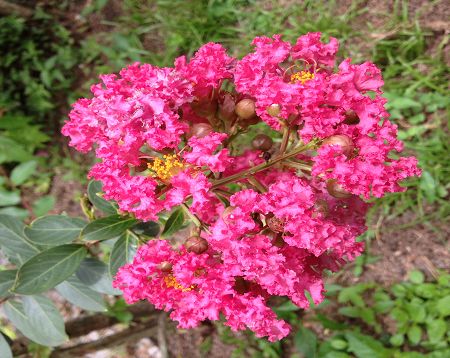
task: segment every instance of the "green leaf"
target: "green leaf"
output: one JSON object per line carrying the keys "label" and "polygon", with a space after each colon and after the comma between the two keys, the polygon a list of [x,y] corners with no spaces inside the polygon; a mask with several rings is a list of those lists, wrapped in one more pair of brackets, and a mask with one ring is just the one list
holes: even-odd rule
{"label": "green leaf", "polygon": [[23,299],[24,303],[9,300],[4,305],[4,310],[7,317],[22,334],[31,340],[45,346],[56,346],[62,344],[68,339],[64,331],[64,323],[62,318],[54,305],[48,298],[41,296],[30,296]]}
{"label": "green leaf", "polygon": [[118,239],[115,243],[112,250],[110,255],[109,266],[109,270],[111,277],[114,277],[120,267],[132,261],[137,249],[138,245],[138,239],[132,234],[128,232],[124,232]]}
{"label": "green leaf", "polygon": [[0,215],[0,245],[4,254],[9,258],[12,263],[20,265],[33,256],[40,252],[39,248],[35,244],[30,241],[23,235],[24,225],[21,221],[14,217],[7,215]]}
{"label": "green leaf", "polygon": [[95,207],[99,209],[106,214],[117,214],[117,204],[113,202],[108,201],[102,198],[99,194],[102,194],[102,183],[99,181],[90,181],[88,185],[87,193],[90,201]]}
{"label": "green leaf", "polygon": [[131,229],[134,233],[141,236],[141,235],[151,237],[157,237],[160,231],[160,227],[159,223],[150,221],[151,222],[140,222],[133,226]]}
{"label": "green leaf", "polygon": [[56,307],[49,298],[39,295],[29,296],[23,297],[23,305],[24,311],[27,315],[31,326],[38,328],[36,334],[43,338],[38,343],[48,346],[56,346],[66,341],[68,338],[65,332],[64,321]]}
{"label": "green leaf", "polygon": [[86,258],[81,264],[77,271],[76,270],[76,275],[82,283],[83,283],[93,290],[104,294],[115,295],[119,295],[123,292],[112,287],[112,279],[108,269],[108,266],[102,262],[96,259],[92,258]]}
{"label": "green leaf", "polygon": [[71,242],[79,236],[83,227],[86,225],[86,221],[76,218],[72,218],[61,215],[51,215],[39,218],[32,222],[30,226],[25,228],[24,232],[29,239],[36,244],[45,245],[57,245]]}
{"label": "green leaf", "polygon": [[0,332],[0,356],[3,358],[13,358],[12,352],[10,347],[4,336],[2,332]]}
{"label": "green leaf", "polygon": [[137,223],[137,219],[123,217],[119,215],[112,215],[107,217],[98,219],[90,223],[83,229],[82,234],[83,238],[90,241],[94,240],[98,241],[111,239],[116,237],[120,235],[135,224]]}
{"label": "green leaf", "polygon": [[438,300],[436,307],[438,311],[442,317],[445,317],[450,315],[450,295],[448,295]]}
{"label": "green leaf", "polygon": [[430,342],[437,343],[441,341],[446,333],[447,329],[447,325],[445,321],[442,319],[436,319],[434,320],[433,320],[427,324],[427,332],[428,338]]}
{"label": "green leaf", "polygon": [[72,275],[76,271],[87,252],[86,248],[82,245],[74,244],[68,244],[51,248],[33,257],[20,267],[15,284],[12,291],[19,294],[30,295],[43,292],[52,288]]}
{"label": "green leaf", "polygon": [[395,334],[397,335],[393,335],[390,339],[390,342],[393,346],[398,347],[402,346],[404,342],[404,335],[402,334]]}
{"label": "green leaf", "polygon": [[332,339],[330,342],[331,345],[334,349],[339,350],[344,350],[346,347],[347,349],[348,344],[345,340],[341,339]]}
{"label": "green leaf", "polygon": [[356,357],[361,358],[365,358],[369,357],[374,358],[388,358],[392,357],[391,352],[383,346],[380,342],[369,336],[364,335],[356,332],[346,332],[345,336],[349,345],[348,350],[349,351],[354,353]]}
{"label": "green leaf", "polygon": [[13,169],[11,173],[10,178],[13,184],[17,185],[21,185],[22,184],[32,175],[36,172],[37,165],[37,161],[33,160],[26,162],[20,164]]}
{"label": "green leaf", "polygon": [[56,288],[57,292],[68,301],[73,304],[86,310],[90,311],[103,312],[107,311],[103,298],[101,294],[91,289],[81,282],[76,276],[72,276],[65,281],[59,284]]}
{"label": "green leaf", "polygon": [[412,345],[416,345],[420,342],[422,333],[420,326],[414,325],[410,327],[407,332],[407,336],[409,341]]}
{"label": "green leaf", "polygon": [[17,270],[2,270],[4,271],[0,271],[0,298],[4,298],[10,296],[10,292],[9,291],[12,287],[15,281]]}
{"label": "green leaf", "polygon": [[38,217],[42,216],[46,214],[51,210],[54,208],[55,202],[55,198],[51,195],[46,195],[48,196],[43,196],[36,200],[32,205],[32,209],[35,216]]}
{"label": "green leaf", "polygon": [[180,208],[174,211],[170,216],[167,221],[164,227],[162,234],[164,236],[169,236],[179,230],[182,226],[184,222],[184,215],[183,210]]}
{"label": "green leaf", "polygon": [[[438,186],[435,180],[431,174],[427,171],[423,171],[423,172],[420,179],[420,185],[419,185],[421,190],[427,198],[428,202],[433,203],[437,198],[437,188]],[[418,282],[416,283],[420,283],[422,282]]]}
{"label": "green leaf", "polygon": [[19,144],[15,141],[9,138],[0,135],[0,164],[6,162],[21,162],[26,161],[32,158],[31,154],[26,151],[23,146]]}
{"label": "green leaf", "polygon": [[297,333],[294,338],[295,345],[297,350],[304,355],[305,358],[313,358],[317,357],[317,337],[314,332],[302,326]]}
{"label": "green leaf", "polygon": [[0,207],[5,206],[9,206],[19,204],[21,201],[20,192],[18,191],[12,191],[4,190],[6,189],[0,187]]}
{"label": "green leaf", "polygon": [[0,215],[7,215],[15,217],[21,220],[25,220],[29,215],[29,214],[28,210],[21,208],[13,206],[9,206],[9,207],[0,208]]}
{"label": "green leaf", "polygon": [[423,273],[421,271],[417,270],[414,270],[409,273],[409,279],[412,283],[419,284],[423,283],[425,278]]}

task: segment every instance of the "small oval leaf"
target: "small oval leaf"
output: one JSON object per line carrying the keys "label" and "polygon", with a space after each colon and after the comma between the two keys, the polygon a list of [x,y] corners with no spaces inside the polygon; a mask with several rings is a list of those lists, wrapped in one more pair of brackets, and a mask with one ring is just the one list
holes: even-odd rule
{"label": "small oval leaf", "polygon": [[76,276],[72,276],[57,286],[56,287],[57,292],[69,302],[88,311],[103,312],[107,311],[102,295],[99,293],[94,291],[81,282]]}
{"label": "small oval leaf", "polygon": [[22,334],[31,340],[45,346],[56,346],[64,343],[67,339],[64,329],[64,323],[62,318],[54,305],[48,298],[41,296],[30,296],[24,299],[24,303],[10,300],[4,304],[4,310],[7,317]]}
{"label": "small oval leaf", "polygon": [[76,270],[76,275],[82,283],[83,283],[93,290],[104,294],[115,295],[119,295],[123,292],[112,287],[112,279],[109,273],[108,266],[102,262],[96,259],[92,258],[86,258],[81,264],[77,271]]}
{"label": "small oval leaf", "polygon": [[162,233],[163,236],[169,236],[179,230],[182,226],[184,222],[184,213],[182,209],[180,208],[181,209],[176,209],[170,216],[167,221],[164,227],[164,229]]}
{"label": "small oval leaf", "polygon": [[23,235],[24,225],[21,221],[14,217],[7,215],[0,215],[0,245],[4,254],[8,257],[11,262],[15,264],[20,265],[30,258],[39,253],[40,249]]}
{"label": "small oval leaf", "polygon": [[13,358],[12,352],[11,349],[2,332],[0,332],[0,357],[5,358]]}
{"label": "small oval leaf", "polygon": [[117,213],[117,203],[103,199],[100,195],[102,192],[102,183],[99,181],[90,181],[88,185],[87,193],[90,201],[94,206],[106,214],[112,215]]}
{"label": "small oval leaf", "polygon": [[110,255],[109,270],[111,277],[114,277],[120,267],[132,261],[137,249],[138,245],[138,240],[132,233],[126,232],[121,235],[114,245]]}
{"label": "small oval leaf", "polygon": [[55,247],[45,251],[33,257],[20,267],[12,292],[20,294],[29,295],[43,292],[52,288],[72,275],[76,271],[87,252],[86,248],[82,245],[74,244],[68,244]]}
{"label": "small oval leaf", "polygon": [[25,228],[24,232],[29,239],[36,244],[45,245],[57,245],[71,242],[79,236],[83,227],[87,224],[84,220],[76,218],[72,218],[62,215],[50,215],[39,218],[32,222],[30,226]]}
{"label": "small oval leaf", "polygon": [[137,223],[137,219],[123,217],[119,215],[112,215],[107,217],[98,219],[90,223],[83,229],[82,234],[83,238],[90,241],[94,240],[99,241],[111,239],[116,237],[120,235],[132,226]]}
{"label": "small oval leaf", "polygon": [[2,270],[4,271],[0,271],[0,298],[4,298],[10,296],[10,292],[9,291],[12,287],[14,283],[16,278],[17,270]]}
{"label": "small oval leaf", "polygon": [[18,165],[12,170],[10,177],[11,182],[16,185],[20,185],[25,182],[28,178],[36,172],[37,162],[34,160],[26,162],[25,162]]}

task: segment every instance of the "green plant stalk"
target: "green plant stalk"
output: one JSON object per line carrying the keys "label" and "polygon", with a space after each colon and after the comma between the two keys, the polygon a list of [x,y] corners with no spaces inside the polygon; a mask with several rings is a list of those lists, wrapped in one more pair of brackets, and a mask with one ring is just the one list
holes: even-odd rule
{"label": "green plant stalk", "polygon": [[306,144],[294,149],[290,152],[280,156],[268,161],[269,162],[262,163],[256,166],[243,171],[221,179],[217,180],[213,182],[212,189],[214,189],[223,185],[228,184],[237,180],[247,177],[248,175],[252,175],[258,172],[265,170],[282,161],[294,157],[303,152],[316,147],[318,140],[313,140]]}

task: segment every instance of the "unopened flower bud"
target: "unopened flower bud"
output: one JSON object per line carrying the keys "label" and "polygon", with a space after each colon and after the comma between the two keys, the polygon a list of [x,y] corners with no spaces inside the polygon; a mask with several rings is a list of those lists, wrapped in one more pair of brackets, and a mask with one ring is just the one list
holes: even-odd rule
{"label": "unopened flower bud", "polygon": [[273,139],[268,136],[263,134],[259,134],[253,139],[252,144],[253,148],[259,150],[263,151],[267,151],[272,148],[273,143]]}
{"label": "unopened flower bud", "polygon": [[143,159],[138,166],[135,166],[134,169],[135,172],[142,172],[148,169],[148,161],[147,161]]}
{"label": "unopened flower bud", "polygon": [[211,125],[207,123],[195,123],[191,128],[188,134],[189,138],[194,136],[198,138],[202,138],[207,136],[208,135],[213,132],[213,129]]}
{"label": "unopened flower bud", "polygon": [[250,282],[245,280],[243,277],[239,276],[235,277],[235,283],[234,288],[236,292],[240,294],[244,294],[250,290]]}
{"label": "unopened flower bud", "polygon": [[273,117],[278,117],[281,111],[281,106],[278,104],[273,104],[269,106],[268,106],[266,110],[269,115]]}
{"label": "unopened flower bud", "polygon": [[334,179],[330,179],[329,181],[328,179],[326,186],[328,193],[332,196],[336,198],[342,199],[351,197],[352,195],[351,193],[347,191]]}
{"label": "unopened flower bud", "polygon": [[246,120],[250,120],[256,116],[255,106],[255,102],[253,100],[249,99],[243,99],[237,103],[235,110],[236,114],[242,119]]}
{"label": "unopened flower bud", "polygon": [[191,236],[185,241],[184,245],[186,249],[188,252],[192,252],[196,254],[201,254],[208,250],[208,244],[207,240],[204,239],[199,236]]}
{"label": "unopened flower bud", "polygon": [[358,116],[355,111],[351,110],[349,110],[345,112],[345,117],[346,117],[343,123],[349,125],[354,125],[359,123],[360,121],[359,117]]}
{"label": "unopened flower bud", "polygon": [[347,156],[351,156],[352,153],[353,155],[354,147],[355,149],[354,144],[351,138],[345,135],[343,135],[337,134],[339,135],[334,135],[324,139],[322,145],[337,145],[341,147],[342,149],[343,154]]}
{"label": "unopened flower bud", "polygon": [[236,118],[236,114],[235,110],[236,106],[235,100],[232,94],[228,93],[225,93],[219,104],[219,106],[218,115],[221,120],[229,122],[233,122]]}
{"label": "unopened flower bud", "polygon": [[326,201],[322,199],[318,199],[315,203],[314,206],[314,210],[312,214],[312,217],[315,218],[319,216],[319,214],[323,217],[327,217],[329,213],[329,207],[327,201]]}
{"label": "unopened flower bud", "polygon": [[221,216],[223,221],[227,224],[228,224],[232,223],[235,219],[233,212],[235,208],[234,206],[229,206],[222,212]]}
{"label": "unopened flower bud", "polygon": [[164,272],[171,272],[172,270],[173,264],[167,261],[162,261],[158,266],[159,269]]}
{"label": "unopened flower bud", "polygon": [[282,233],[284,232],[284,228],[285,222],[282,220],[276,217],[272,214],[268,214],[270,215],[266,216],[266,223],[269,228],[273,231],[277,233]]}
{"label": "unopened flower bud", "polygon": [[191,103],[191,107],[193,110],[198,116],[207,118],[212,117],[216,114],[217,108],[217,101],[215,100],[199,100],[201,101],[196,101]]}

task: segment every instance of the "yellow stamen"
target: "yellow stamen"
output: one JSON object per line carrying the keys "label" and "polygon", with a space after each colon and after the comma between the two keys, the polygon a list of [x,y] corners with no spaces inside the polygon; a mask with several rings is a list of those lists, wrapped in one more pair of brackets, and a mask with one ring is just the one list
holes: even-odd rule
{"label": "yellow stamen", "polygon": [[310,80],[314,79],[315,77],[314,73],[312,73],[308,71],[301,71],[295,73],[290,76],[290,82],[293,83],[301,82],[301,84],[303,84]]}
{"label": "yellow stamen", "polygon": [[148,164],[148,168],[154,173],[150,174],[154,177],[159,178],[164,181],[169,179],[173,176],[177,174],[184,169],[184,165],[180,160],[177,155],[173,154],[171,155],[164,155],[163,159],[157,158],[151,163]]}
{"label": "yellow stamen", "polygon": [[188,286],[190,287],[185,287],[179,283],[173,275],[169,275],[164,277],[164,281],[166,285],[168,288],[172,287],[183,292],[185,292],[193,290],[195,287],[194,285]]}

